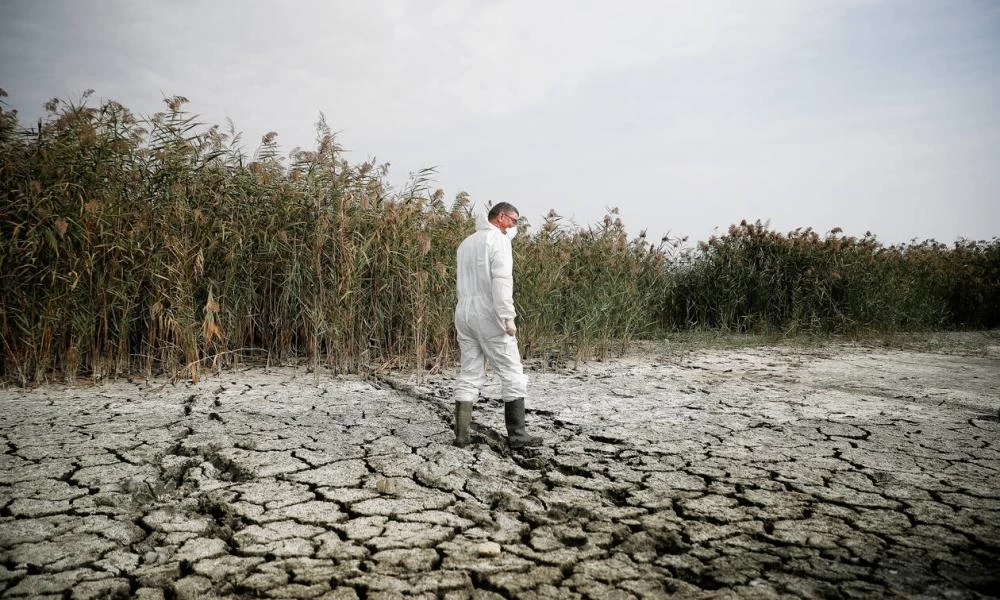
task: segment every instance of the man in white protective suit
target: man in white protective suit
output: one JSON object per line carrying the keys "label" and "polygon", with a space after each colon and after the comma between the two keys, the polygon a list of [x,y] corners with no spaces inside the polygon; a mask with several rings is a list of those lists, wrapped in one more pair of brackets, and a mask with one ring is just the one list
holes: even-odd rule
{"label": "man in white protective suit", "polygon": [[477,218],[477,230],[460,244],[457,253],[457,303],[454,321],[461,355],[461,373],[454,393],[456,446],[464,447],[471,443],[470,432],[473,405],[486,381],[485,359],[489,361],[500,378],[508,441],[512,448],[541,446],[542,438],[525,434],[525,401],[527,378],[524,374],[516,336],[515,311],[513,300],[513,263],[511,239],[516,235],[519,212],[513,205],[502,201],[491,208],[486,219]]}

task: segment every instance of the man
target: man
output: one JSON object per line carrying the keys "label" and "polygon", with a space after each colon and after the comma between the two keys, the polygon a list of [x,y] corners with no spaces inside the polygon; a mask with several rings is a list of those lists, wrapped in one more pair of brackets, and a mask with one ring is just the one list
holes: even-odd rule
{"label": "man", "polygon": [[492,207],[486,220],[477,219],[477,230],[460,244],[457,253],[457,306],[454,320],[461,354],[461,371],[454,395],[456,446],[463,447],[469,445],[472,408],[486,379],[484,359],[491,363],[501,380],[501,388],[505,409],[505,421],[510,447],[517,448],[542,445],[542,438],[526,435],[524,400],[528,380],[523,372],[516,336],[515,313],[513,301],[513,264],[511,240],[516,234],[519,212],[510,203],[502,202]]}

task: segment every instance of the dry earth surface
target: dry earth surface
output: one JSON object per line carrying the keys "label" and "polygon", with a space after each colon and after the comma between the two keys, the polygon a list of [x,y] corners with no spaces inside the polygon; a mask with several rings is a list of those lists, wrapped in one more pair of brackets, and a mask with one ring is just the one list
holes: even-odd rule
{"label": "dry earth surface", "polygon": [[477,444],[463,450],[452,446],[450,391],[455,372],[420,377],[406,372],[375,380],[310,373],[303,368],[249,369],[206,377],[199,384],[144,381],[0,390],[0,598],[389,598],[403,596],[434,598],[1000,598],[1000,334],[952,335],[950,343],[879,347],[842,343],[712,348],[664,342],[622,358],[533,373],[528,428],[545,436],[545,448],[513,454],[506,446],[497,383],[492,380],[474,414]]}

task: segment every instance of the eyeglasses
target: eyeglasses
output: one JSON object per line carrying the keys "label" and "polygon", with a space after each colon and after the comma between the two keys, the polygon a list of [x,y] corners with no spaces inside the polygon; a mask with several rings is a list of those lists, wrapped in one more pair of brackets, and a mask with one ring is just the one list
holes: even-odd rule
{"label": "eyeglasses", "polygon": [[514,216],[509,213],[503,213],[503,217],[504,216],[511,220],[509,221],[513,224],[516,224],[519,219],[519,217]]}

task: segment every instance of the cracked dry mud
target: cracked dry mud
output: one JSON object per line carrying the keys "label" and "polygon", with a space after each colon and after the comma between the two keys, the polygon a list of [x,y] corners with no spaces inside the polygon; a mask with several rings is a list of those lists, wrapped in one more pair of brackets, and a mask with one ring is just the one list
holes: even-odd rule
{"label": "cracked dry mud", "polygon": [[44,598],[456,598],[855,597],[994,598],[1000,589],[1000,360],[994,346],[978,357],[835,346],[812,349],[707,350],[678,355],[649,353],[532,376],[528,426],[547,440],[542,449],[512,454],[504,444],[502,407],[494,379],[474,409],[476,446],[451,447],[451,373],[419,380],[405,374],[375,381],[307,373],[301,369],[254,369],[210,377],[197,385],[150,382],[0,391],[3,452],[0,464],[0,596]]}

